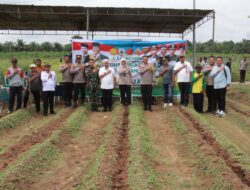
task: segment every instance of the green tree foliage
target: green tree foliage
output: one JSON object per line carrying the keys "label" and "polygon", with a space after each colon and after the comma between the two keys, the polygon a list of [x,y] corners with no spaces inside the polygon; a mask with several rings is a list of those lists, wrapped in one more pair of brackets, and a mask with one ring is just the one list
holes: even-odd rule
{"label": "green tree foliage", "polygon": [[[39,44],[35,42],[31,42],[27,44],[22,40],[19,39],[15,42],[9,41],[3,42],[5,43],[0,43],[0,52],[14,52],[29,51],[33,52],[34,51],[54,51],[58,52],[67,51],[67,52],[71,51],[71,43],[67,44],[63,45],[63,44],[57,42],[53,43],[49,42],[44,42],[41,44]],[[214,42],[210,39],[209,41],[201,43],[200,42],[196,44],[196,49],[197,53],[222,53],[227,54],[231,53],[248,54],[250,53],[250,41],[248,40],[243,40],[240,42],[227,41],[223,42]],[[188,47],[188,51],[192,51],[193,44],[189,41],[187,41]],[[82,39],[82,37],[76,35],[71,38],[78,39]]]}

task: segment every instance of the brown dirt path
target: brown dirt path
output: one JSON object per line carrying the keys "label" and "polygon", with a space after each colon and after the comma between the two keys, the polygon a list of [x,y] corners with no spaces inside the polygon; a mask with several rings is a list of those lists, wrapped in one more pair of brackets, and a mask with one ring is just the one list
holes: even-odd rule
{"label": "brown dirt path", "polygon": [[[150,130],[150,137],[153,143],[153,148],[156,152],[153,158],[155,162],[154,167],[159,174],[160,181],[165,181],[163,178],[167,176],[168,180],[172,180],[170,176],[174,177],[173,181],[169,181],[165,184],[159,189],[171,189],[175,187],[179,188],[187,186],[195,190],[200,190],[202,185],[202,189],[206,189],[211,183],[210,177],[206,176],[199,176],[194,172],[194,168],[193,164],[191,160],[185,156],[185,147],[179,145],[182,141],[182,137],[177,135],[170,127],[171,123],[169,116],[167,112],[174,110],[170,108],[164,111],[158,106],[154,106],[154,112],[145,112],[146,123],[145,127]],[[170,184],[174,182],[176,184]]]}
{"label": "brown dirt path", "polygon": [[216,140],[205,128],[205,126],[204,126],[197,121],[193,115],[186,110],[182,108],[178,107],[179,108],[175,108],[176,112],[178,115],[190,130],[194,131],[194,130],[198,133],[200,137],[202,142],[202,146],[206,146],[207,149],[210,149],[210,154],[212,154],[218,158],[221,158],[225,163],[228,166],[227,171],[223,172],[225,173],[224,177],[229,181],[230,181],[234,188],[235,189],[250,189],[246,187],[250,187],[250,175],[248,172],[241,168],[241,166],[234,160],[232,158],[229,154]]}
{"label": "brown dirt path", "polygon": [[122,107],[122,110],[116,115],[116,119],[113,124],[114,126],[108,143],[105,150],[105,154],[102,161],[99,169],[98,178],[98,189],[102,190],[106,189],[117,190],[124,190],[129,189],[128,184],[127,164],[128,160],[128,108]]}
{"label": "brown dirt path", "polygon": [[3,151],[1,151],[1,155],[6,150],[8,150],[8,147],[12,146],[15,144],[19,143],[23,137],[29,135],[33,132],[36,132],[39,128],[44,127],[45,122],[46,123],[49,123],[50,121],[55,119],[61,115],[61,113],[67,110],[60,109],[61,110],[57,109],[58,110],[58,114],[52,116],[46,117],[45,117],[42,115],[35,114],[30,118],[23,122],[17,127],[13,128],[4,129],[4,132],[0,133],[0,147],[2,147]]}
{"label": "brown dirt path", "polygon": [[105,129],[110,121],[111,117],[111,113],[102,113],[94,112],[87,115],[88,120],[87,123],[83,123],[81,129],[79,133],[79,137],[75,138],[70,137],[68,134],[63,133],[60,137],[60,143],[55,145],[59,147],[62,154],[59,163],[55,166],[45,171],[41,171],[41,173],[38,177],[34,179],[31,185],[25,189],[30,190],[38,190],[42,189],[51,190],[65,190],[72,189],[79,179],[85,172],[89,162],[97,149],[103,141]]}
{"label": "brown dirt path", "polygon": [[48,124],[36,131],[32,133],[21,138],[19,142],[15,144],[10,147],[2,154],[0,154],[0,171],[6,168],[10,164],[17,160],[20,155],[24,153],[28,150],[34,145],[38,143],[42,143],[45,139],[51,135],[53,131],[63,126],[65,120],[72,114],[72,110],[68,110],[64,112],[55,120],[54,120]]}

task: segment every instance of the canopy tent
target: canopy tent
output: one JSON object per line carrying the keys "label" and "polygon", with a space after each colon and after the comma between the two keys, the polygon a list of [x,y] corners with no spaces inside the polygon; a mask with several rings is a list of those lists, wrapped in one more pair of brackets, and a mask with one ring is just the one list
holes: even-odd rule
{"label": "canopy tent", "polygon": [[175,34],[179,34],[184,35],[192,31],[192,26],[194,23],[198,27],[209,20],[214,18],[214,10],[166,9],[142,8],[118,8],[112,7],[108,8],[104,7],[84,7],[54,6],[15,5],[0,4],[0,30],[30,30],[32,31],[36,30],[47,31],[84,31],[91,32],[93,36],[97,32],[133,32]]}
{"label": "canopy tent", "polygon": [[0,34],[29,35],[79,35],[86,36],[87,40],[91,35],[93,40],[95,35],[100,36],[120,36],[157,37],[175,37],[182,38],[189,33],[193,31],[193,42],[194,46],[193,53],[193,63],[195,56],[195,29],[212,19],[213,21],[212,39],[214,40],[215,26],[215,12],[212,10],[203,10],[195,9],[195,0],[194,1],[194,9],[170,9],[125,7],[124,8],[110,7],[94,7],[72,6],[19,5],[11,4],[0,4],[0,30],[2,30]]}

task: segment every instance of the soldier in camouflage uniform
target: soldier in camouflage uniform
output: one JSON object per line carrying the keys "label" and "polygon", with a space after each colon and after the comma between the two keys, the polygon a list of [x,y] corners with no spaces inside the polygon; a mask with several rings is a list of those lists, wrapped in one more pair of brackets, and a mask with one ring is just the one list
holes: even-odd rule
{"label": "soldier in camouflage uniform", "polygon": [[98,111],[98,94],[100,82],[99,75],[98,76],[99,69],[98,65],[96,65],[93,59],[90,59],[89,61],[89,65],[86,67],[85,72],[86,77],[87,81],[87,87],[89,95],[90,101],[90,106],[92,111]]}

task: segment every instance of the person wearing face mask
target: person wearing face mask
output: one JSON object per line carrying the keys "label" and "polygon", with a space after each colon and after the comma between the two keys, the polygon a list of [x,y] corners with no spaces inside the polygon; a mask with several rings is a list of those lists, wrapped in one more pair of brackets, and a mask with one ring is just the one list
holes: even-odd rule
{"label": "person wearing face mask", "polygon": [[176,64],[174,67],[174,73],[176,76],[178,85],[181,95],[181,99],[180,104],[183,106],[188,106],[189,102],[189,91],[190,87],[191,77],[193,70],[193,69],[190,63],[186,61],[185,60],[185,56],[183,55],[181,55],[179,59],[180,61],[176,63]]}
{"label": "person wearing face mask", "polygon": [[213,77],[214,81],[214,89],[215,89],[218,106],[218,109],[215,114],[220,117],[224,117],[225,115],[226,96],[226,91],[229,90],[230,85],[231,81],[231,75],[230,70],[223,62],[223,58],[221,57],[217,57],[217,63],[213,68],[211,72],[211,76]]}
{"label": "person wearing face mask", "polygon": [[204,67],[203,72],[205,73],[206,77],[206,91],[208,102],[208,107],[206,112],[209,113],[215,112],[217,108],[216,93],[214,87],[214,81],[212,75],[211,77],[211,72],[213,68],[215,65],[215,58],[214,56],[210,56],[209,59],[209,64]]}
{"label": "person wearing face mask", "polygon": [[93,59],[90,59],[89,61],[89,65],[85,68],[85,72],[87,84],[87,87],[90,101],[90,105],[91,111],[98,111],[98,94],[100,82],[99,75],[98,76],[99,68],[97,64],[96,65]]}
{"label": "person wearing face mask", "polygon": [[50,114],[55,114],[54,107],[54,99],[56,83],[57,79],[56,78],[56,73],[53,71],[51,71],[51,66],[50,64],[46,64],[45,66],[44,64],[44,71],[41,72],[42,89],[43,95],[43,112],[44,116],[47,116],[48,114],[48,108],[50,108]]}
{"label": "person wearing face mask", "polygon": [[117,70],[117,72],[119,75],[119,85],[121,100],[121,102],[124,106],[132,104],[131,103],[131,83],[132,77],[131,70],[127,63],[127,60],[124,58],[122,58],[120,64],[120,65]]}

